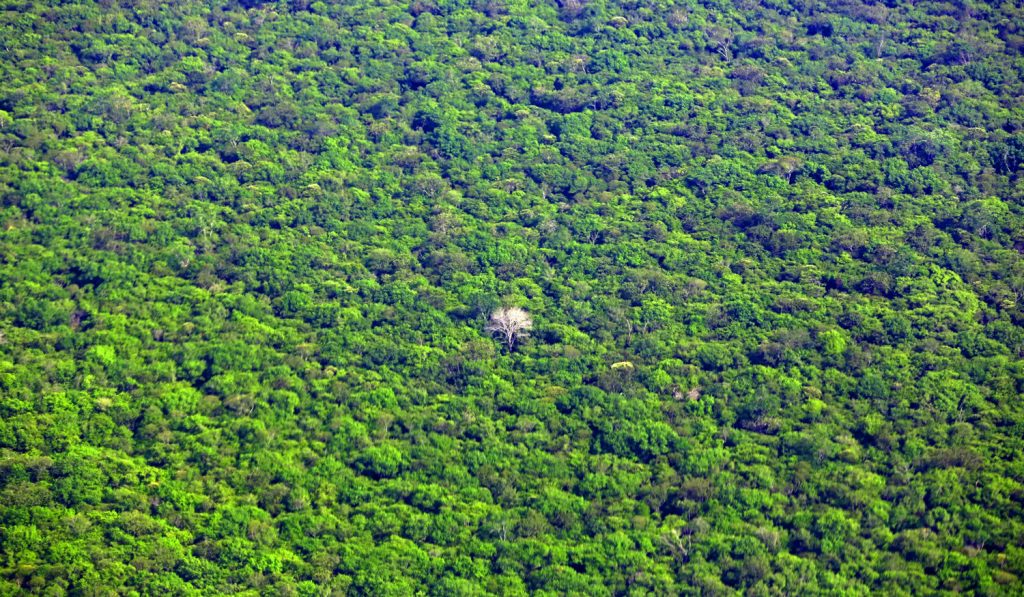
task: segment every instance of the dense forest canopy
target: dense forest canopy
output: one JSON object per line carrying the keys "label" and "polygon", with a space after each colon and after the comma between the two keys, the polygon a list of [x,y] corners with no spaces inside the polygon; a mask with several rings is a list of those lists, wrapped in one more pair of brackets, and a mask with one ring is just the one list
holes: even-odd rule
{"label": "dense forest canopy", "polygon": [[[0,13],[0,594],[546,595],[1021,594],[1024,586],[1024,10],[1020,1],[618,0],[83,1],[4,1]],[[520,338],[494,334],[492,315],[513,306],[530,319]]]}

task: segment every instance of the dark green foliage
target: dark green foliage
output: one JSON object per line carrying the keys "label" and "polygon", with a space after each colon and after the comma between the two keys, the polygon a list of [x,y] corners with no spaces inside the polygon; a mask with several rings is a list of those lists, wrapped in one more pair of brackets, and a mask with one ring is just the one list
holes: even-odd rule
{"label": "dark green foliage", "polygon": [[[589,2],[434,1],[71,2],[3,2],[0,20],[0,594],[522,595],[1021,594],[1024,590],[1024,23],[1019,3]],[[485,331],[492,312],[505,305],[524,308],[534,328],[512,348]]]}

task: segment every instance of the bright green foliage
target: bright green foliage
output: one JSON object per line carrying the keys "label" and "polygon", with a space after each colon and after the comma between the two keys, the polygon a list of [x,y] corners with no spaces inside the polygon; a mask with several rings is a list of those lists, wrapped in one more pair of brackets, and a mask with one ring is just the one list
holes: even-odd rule
{"label": "bright green foliage", "polygon": [[[0,594],[93,595],[779,595],[1023,594],[1024,586],[1024,23],[1019,2],[861,2],[403,0],[160,2],[4,1],[0,15]],[[485,329],[493,312],[521,307],[534,325],[513,347]]]}

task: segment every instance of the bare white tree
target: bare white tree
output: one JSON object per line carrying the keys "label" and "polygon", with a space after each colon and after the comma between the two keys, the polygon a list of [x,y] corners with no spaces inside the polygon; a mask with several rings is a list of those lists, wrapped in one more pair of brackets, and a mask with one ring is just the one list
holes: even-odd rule
{"label": "bare white tree", "polygon": [[485,329],[493,334],[501,336],[511,351],[517,341],[528,336],[533,324],[531,317],[524,309],[517,307],[507,307],[496,310],[491,316],[490,321]]}

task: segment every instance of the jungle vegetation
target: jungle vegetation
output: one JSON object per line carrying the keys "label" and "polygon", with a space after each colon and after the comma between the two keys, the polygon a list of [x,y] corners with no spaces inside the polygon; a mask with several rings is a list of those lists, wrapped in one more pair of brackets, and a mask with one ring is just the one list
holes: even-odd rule
{"label": "jungle vegetation", "polygon": [[[0,595],[1012,595],[1024,591],[1024,11],[1021,3],[966,0],[383,0],[315,1],[2,0],[0,4]],[[509,312],[527,317],[511,337],[493,327]]]}

